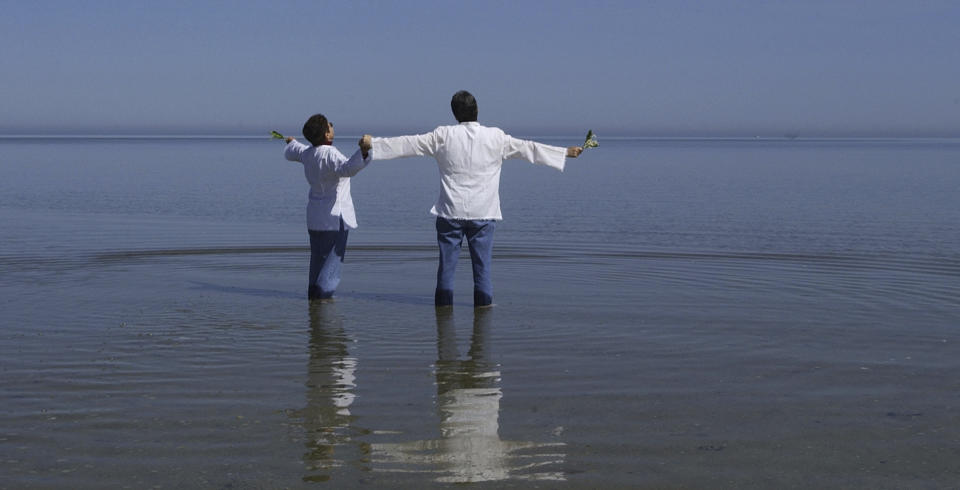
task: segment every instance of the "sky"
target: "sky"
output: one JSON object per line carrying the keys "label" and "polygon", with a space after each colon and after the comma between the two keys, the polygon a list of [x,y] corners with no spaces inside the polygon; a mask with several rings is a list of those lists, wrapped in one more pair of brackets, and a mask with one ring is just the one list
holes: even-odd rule
{"label": "sky", "polygon": [[723,135],[910,136],[960,136],[960,2],[911,0],[685,1],[563,1],[176,1],[15,1],[0,0],[0,133],[138,132],[259,134],[274,129],[297,133],[309,114],[322,113],[335,123],[339,134],[397,134],[425,132],[453,121],[448,102],[455,90],[468,89],[478,98],[480,122],[520,135],[580,134],[590,127],[602,135],[641,136]]}

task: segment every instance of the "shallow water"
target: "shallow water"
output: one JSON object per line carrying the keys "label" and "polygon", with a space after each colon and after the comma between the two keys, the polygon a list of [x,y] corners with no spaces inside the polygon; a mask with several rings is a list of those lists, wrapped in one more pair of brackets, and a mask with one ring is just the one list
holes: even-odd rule
{"label": "shallow water", "polygon": [[0,139],[0,278],[0,487],[105,487],[300,488],[320,484],[422,488],[470,481],[481,487],[944,488],[960,483],[960,380],[960,335],[960,144],[953,141],[721,141],[601,140],[602,147],[568,163],[565,173],[509,161],[502,182],[505,220],[498,226],[494,265],[495,309],[472,310],[468,258],[460,264],[454,309],[436,312],[431,303],[436,261],[429,210],[437,188],[435,168],[424,159],[378,163],[357,176],[353,184],[361,228],[351,232],[341,289],[335,302],[310,305],[304,298],[307,254],[303,215],[306,187],[296,165],[281,161],[277,143],[241,140]]}

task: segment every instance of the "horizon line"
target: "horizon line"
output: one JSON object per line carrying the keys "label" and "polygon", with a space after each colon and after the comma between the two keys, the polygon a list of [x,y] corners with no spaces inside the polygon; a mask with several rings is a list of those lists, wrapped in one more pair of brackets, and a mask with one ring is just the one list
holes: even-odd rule
{"label": "horizon line", "polygon": [[[602,136],[599,139],[617,141],[770,141],[792,142],[816,141],[927,140],[960,140],[960,135],[892,135],[886,134],[866,135],[822,135],[812,134],[808,136],[789,134],[777,136],[773,135],[724,135],[691,133],[682,135],[668,134],[649,134]],[[234,133],[203,133],[199,132],[181,133],[169,132],[131,133],[93,132],[61,133],[28,133],[0,133],[0,140],[37,140],[45,138],[67,140],[72,139],[135,140],[139,139],[158,140],[188,139],[193,140],[271,140],[270,134]],[[581,136],[569,134],[521,134],[517,136],[527,139],[561,139],[578,138]],[[360,138],[361,134],[337,135],[342,139]],[[389,134],[387,137],[400,135]]]}

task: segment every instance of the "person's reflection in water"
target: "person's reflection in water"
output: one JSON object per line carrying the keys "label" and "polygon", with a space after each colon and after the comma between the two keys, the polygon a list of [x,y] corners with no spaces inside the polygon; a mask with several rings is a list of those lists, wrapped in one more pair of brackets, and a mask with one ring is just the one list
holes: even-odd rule
{"label": "person's reflection in water", "polygon": [[[453,312],[451,308],[437,308],[438,355],[435,370],[441,439],[433,441],[418,441],[403,443],[373,445],[375,462],[434,466],[440,482],[477,482],[509,479],[564,480],[563,473],[543,471],[548,466],[555,466],[563,463],[564,455],[557,449],[562,443],[543,443],[502,441],[498,435],[500,401],[502,397],[500,367],[493,362],[489,349],[488,337],[494,313],[493,309],[475,309],[472,336],[466,360],[459,359]],[[544,448],[550,448],[549,452],[536,452]],[[411,471],[403,468],[397,468],[392,471]]]}
{"label": "person's reflection in water", "polygon": [[303,422],[306,433],[306,452],[303,458],[307,472],[304,481],[327,481],[330,477],[330,470],[344,464],[344,454],[336,459],[335,451],[351,441],[351,416],[349,408],[354,399],[356,359],[349,356],[347,345],[350,341],[343,327],[343,317],[338,314],[334,302],[313,301],[310,305],[310,329],[309,358],[307,378],[307,404],[302,413]]}

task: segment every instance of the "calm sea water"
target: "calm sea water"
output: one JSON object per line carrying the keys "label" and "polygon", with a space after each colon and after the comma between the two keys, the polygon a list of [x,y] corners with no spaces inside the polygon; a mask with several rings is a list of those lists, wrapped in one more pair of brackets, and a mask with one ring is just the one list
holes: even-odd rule
{"label": "calm sea water", "polygon": [[437,312],[431,305],[437,259],[429,210],[439,188],[435,165],[425,158],[374,163],[352,181],[361,228],[351,232],[343,280],[336,302],[311,305],[305,300],[307,255],[304,209],[307,189],[298,164],[283,161],[278,142],[251,139],[3,138],[0,146],[0,488],[300,488],[320,485],[419,488],[469,482],[480,488],[953,488],[960,482],[960,140],[797,140],[793,141],[604,139],[561,173],[518,161],[506,162],[501,191],[505,220],[498,225],[494,267],[495,309],[473,311],[468,258],[461,261],[454,309]]}

